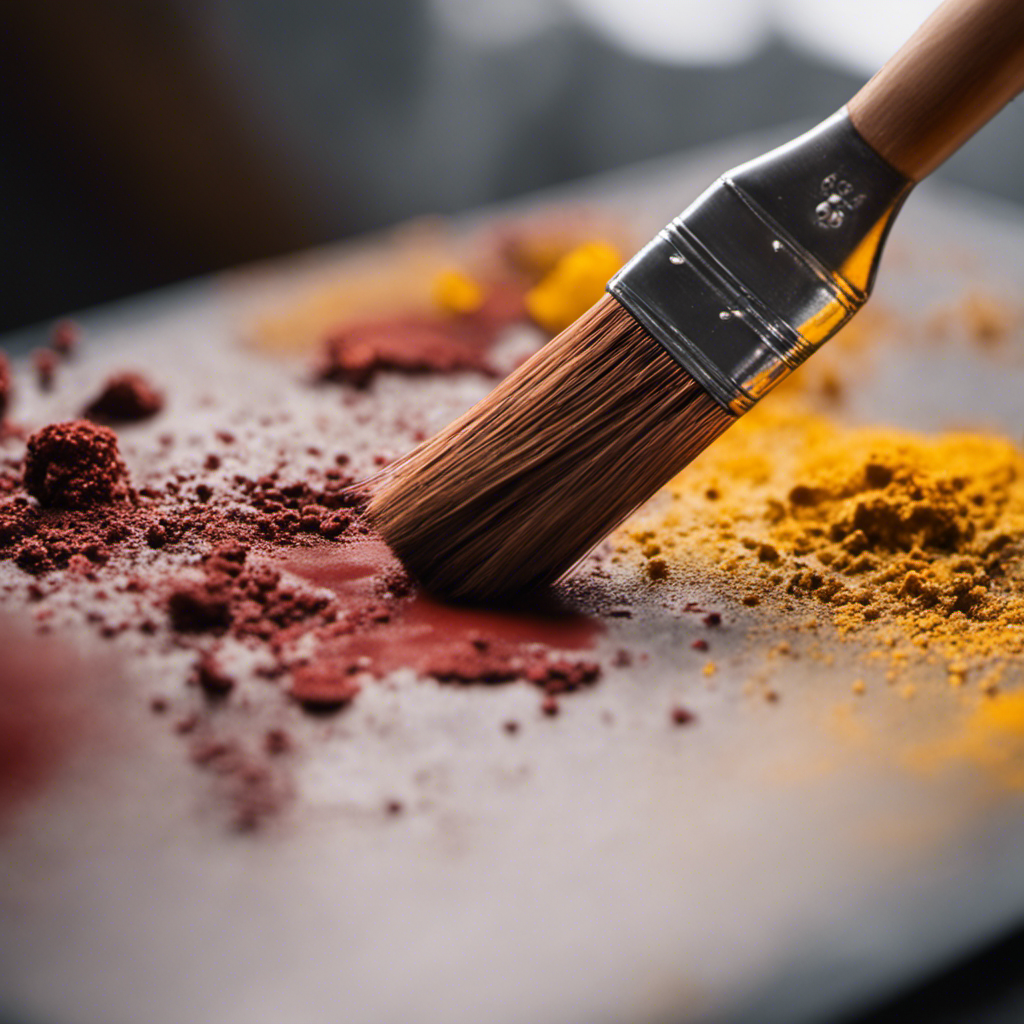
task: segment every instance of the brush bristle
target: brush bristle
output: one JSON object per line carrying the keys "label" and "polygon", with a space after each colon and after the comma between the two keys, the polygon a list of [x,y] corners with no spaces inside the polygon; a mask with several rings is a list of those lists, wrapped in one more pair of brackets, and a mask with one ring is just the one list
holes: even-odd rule
{"label": "brush bristle", "polygon": [[431,591],[456,599],[491,600],[556,580],[735,421],[735,417],[713,400],[615,299],[607,295],[454,423],[389,469],[381,478],[369,506],[369,517],[407,567]]}

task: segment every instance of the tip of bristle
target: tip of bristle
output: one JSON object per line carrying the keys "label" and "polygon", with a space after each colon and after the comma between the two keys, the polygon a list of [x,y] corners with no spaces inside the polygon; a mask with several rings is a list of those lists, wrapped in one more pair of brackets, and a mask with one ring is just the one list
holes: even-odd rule
{"label": "tip of bristle", "polygon": [[383,477],[369,505],[368,516],[406,566],[430,590],[450,598],[490,601],[555,581],[726,429],[736,418],[711,398],[616,300],[607,295],[459,419],[394,466]]}

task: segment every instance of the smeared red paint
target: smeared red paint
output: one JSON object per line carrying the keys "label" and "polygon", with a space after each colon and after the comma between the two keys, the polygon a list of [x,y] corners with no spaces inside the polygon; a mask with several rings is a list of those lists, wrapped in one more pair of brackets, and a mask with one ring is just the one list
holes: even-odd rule
{"label": "smeared red paint", "polygon": [[597,620],[553,606],[508,610],[485,609],[442,604],[412,587],[394,556],[382,541],[370,538],[328,548],[289,551],[273,564],[334,593],[340,605],[337,621],[318,631],[318,650],[306,672],[296,672],[291,694],[303,703],[324,707],[344,705],[356,695],[352,677],[364,674],[380,677],[403,667],[444,681],[467,683],[525,679],[551,694],[576,689],[597,678],[597,664],[579,658],[577,653],[589,649],[602,627]]}

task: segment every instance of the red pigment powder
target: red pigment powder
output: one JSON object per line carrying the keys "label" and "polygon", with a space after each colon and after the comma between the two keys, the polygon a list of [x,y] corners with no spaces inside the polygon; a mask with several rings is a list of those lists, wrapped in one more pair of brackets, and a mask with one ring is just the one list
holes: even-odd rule
{"label": "red pigment powder", "polygon": [[80,337],[80,327],[72,320],[63,320],[54,325],[50,338],[50,345],[57,352],[63,356],[69,356],[78,345]]}
{"label": "red pigment powder", "polygon": [[54,382],[57,365],[57,357],[51,349],[38,349],[33,352],[32,358],[37,377],[38,384],[41,390],[50,390]]}
{"label": "red pigment powder", "polygon": [[224,671],[214,656],[208,651],[200,656],[193,672],[193,680],[211,700],[225,697],[233,690],[236,684],[234,677]]}
{"label": "red pigment powder", "polygon": [[194,765],[214,777],[216,786],[231,809],[233,827],[239,831],[253,831],[278,812],[291,796],[291,787],[263,760],[262,751],[258,754],[249,751],[237,740],[232,738],[224,739],[212,736],[197,737],[191,742],[189,755]]}
{"label": "red pigment powder", "polygon": [[90,677],[81,667],[72,675],[72,661],[55,653],[52,641],[45,642],[26,637],[24,631],[5,626],[0,635],[3,656],[0,660],[0,822],[54,775],[83,734],[82,695],[67,687],[71,678],[79,685]]}
{"label": "red pigment powder", "polygon": [[164,398],[142,375],[132,372],[123,372],[109,378],[96,398],[84,409],[83,416],[94,421],[113,423],[137,421],[151,417],[163,408]]}
{"label": "red pigment powder", "polygon": [[229,542],[214,549],[204,560],[202,578],[175,583],[168,597],[168,608],[173,626],[183,632],[230,632],[237,637],[253,637],[268,641],[280,640],[279,632],[309,620],[328,621],[324,614],[330,601],[324,595],[298,589],[282,581],[281,572],[265,564],[245,566],[249,548],[237,542]]}
{"label": "red pigment powder", "polygon": [[[183,493],[178,477],[161,488],[142,487],[135,501],[120,501],[71,509],[37,506],[19,493],[25,473],[0,473],[0,558],[12,559],[20,568],[38,575],[67,567],[85,573],[107,563],[113,552],[144,544],[152,548],[173,551],[202,537],[211,548],[226,541],[248,544],[260,541],[287,545],[303,541],[310,533],[335,538],[365,531],[353,506],[361,499],[347,488],[352,480],[337,468],[330,468],[318,482],[315,478],[295,483],[281,482],[276,473],[255,479],[236,475],[229,500],[210,501],[215,492],[205,487],[205,500],[196,486],[196,500]],[[184,630],[199,630],[228,624],[214,577],[178,580],[173,588],[181,593],[174,600],[174,619]],[[85,423],[85,430],[110,432]],[[147,629],[152,621],[146,618],[138,626]]]}
{"label": "red pigment powder", "polygon": [[0,423],[5,419],[8,411],[12,395],[12,383],[9,362],[5,354],[0,351]]}
{"label": "red pigment powder", "polygon": [[29,437],[24,463],[23,478],[25,489],[45,507],[81,509],[126,499],[130,493],[126,468],[120,457],[116,435],[109,429],[81,421],[73,421],[44,427]]}
{"label": "red pigment powder", "polygon": [[495,372],[489,361],[489,350],[503,328],[525,318],[521,286],[502,284],[489,289],[481,309],[468,314],[408,316],[346,325],[333,331],[325,338],[317,371],[321,379],[343,382],[360,387],[366,386],[379,371],[389,370],[408,374],[437,373],[470,370],[491,374]]}
{"label": "red pigment powder", "polygon": [[[591,647],[601,623],[554,607],[501,612],[443,606],[419,592],[383,543],[376,539],[361,517],[364,499],[345,470],[346,453],[322,452],[326,466],[296,479],[282,469],[256,477],[223,473],[228,460],[210,450],[178,469],[133,491],[112,431],[87,421],[52,424],[29,437],[23,460],[10,456],[0,476],[0,555],[37,577],[26,589],[41,624],[46,622],[48,596],[66,588],[85,620],[104,638],[130,629],[192,652],[176,692],[170,679],[152,707],[189,746],[189,757],[231,805],[237,827],[252,828],[285,802],[289,789],[281,780],[291,742],[281,730],[269,729],[251,749],[219,711],[190,708],[189,682],[214,703],[246,707],[248,681],[221,663],[224,638],[257,654],[257,673],[309,711],[335,710],[353,701],[375,679],[404,668],[449,684],[492,684],[521,679],[541,689],[548,714],[558,710],[557,696],[594,683],[600,668],[583,653]],[[425,334],[412,330],[398,347],[377,346],[364,368],[352,377],[350,351],[338,379],[363,382],[385,367],[427,372],[486,367],[488,350],[500,327],[522,316],[521,293],[509,291],[475,314],[438,319]],[[119,399],[114,408],[95,401],[88,411],[115,418],[126,409]],[[224,446],[236,439],[223,429],[215,435]],[[236,445],[230,461],[244,458],[242,445]],[[138,408],[136,387],[127,408]],[[431,348],[442,336],[448,349]]]}

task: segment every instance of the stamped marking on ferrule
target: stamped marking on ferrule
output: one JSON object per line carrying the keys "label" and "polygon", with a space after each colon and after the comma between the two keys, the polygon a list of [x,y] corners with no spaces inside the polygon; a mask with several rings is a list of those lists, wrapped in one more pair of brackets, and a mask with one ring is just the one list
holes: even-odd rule
{"label": "stamped marking on ferrule", "polygon": [[864,193],[854,194],[854,189],[851,183],[839,177],[837,173],[833,172],[826,176],[821,183],[821,193],[827,197],[815,207],[815,214],[818,224],[826,228],[839,228],[843,223],[846,213],[856,209],[866,198]]}

